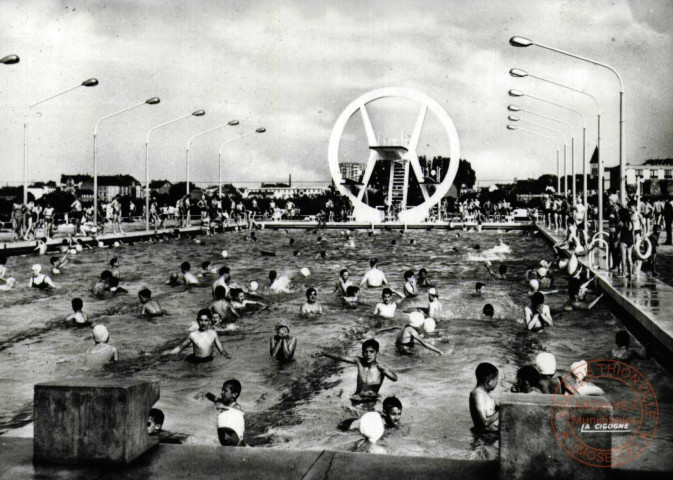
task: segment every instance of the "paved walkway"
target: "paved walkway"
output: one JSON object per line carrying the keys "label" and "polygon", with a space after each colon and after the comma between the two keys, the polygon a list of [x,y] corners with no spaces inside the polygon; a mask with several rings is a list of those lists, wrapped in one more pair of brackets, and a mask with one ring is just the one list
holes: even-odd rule
{"label": "paved walkway", "polygon": [[[636,333],[647,334],[654,341],[651,345],[658,357],[666,359],[673,359],[673,287],[657,279],[641,272],[640,279],[619,278],[615,273],[598,268],[591,268],[592,272],[598,277],[601,288],[608,295],[637,322],[636,327],[642,331]],[[557,233],[541,225],[537,225],[540,231],[552,244],[564,238],[561,233]],[[664,366],[669,369],[673,367],[673,363],[664,361]],[[580,262],[587,267],[587,260],[581,258]]]}

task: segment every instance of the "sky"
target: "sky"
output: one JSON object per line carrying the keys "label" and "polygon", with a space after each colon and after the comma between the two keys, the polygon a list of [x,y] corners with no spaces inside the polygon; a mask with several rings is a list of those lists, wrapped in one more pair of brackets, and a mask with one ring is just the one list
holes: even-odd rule
{"label": "sky", "polygon": [[[213,183],[218,176],[218,152],[222,143],[263,126],[268,130],[230,143],[221,151],[224,182],[284,181],[290,173],[295,181],[329,181],[327,154],[330,135],[337,118],[352,101],[371,90],[387,87],[411,87],[436,101],[449,114],[459,134],[461,158],[469,160],[481,181],[534,177],[556,171],[556,147],[552,141],[523,132],[506,130],[509,103],[571,123],[576,137],[577,172],[581,172],[581,122],[579,115],[526,97],[510,98],[506,92],[513,88],[581,111],[586,117],[588,157],[596,144],[596,107],[589,98],[531,78],[513,79],[507,72],[515,67],[596,95],[602,110],[601,152],[607,167],[618,164],[619,81],[611,71],[537,47],[513,48],[507,42],[514,34],[609,64],[621,74],[625,88],[625,150],[627,163],[638,164],[649,158],[673,158],[673,38],[673,3],[665,0],[519,1],[350,1],[228,1],[112,1],[0,1],[0,56],[17,53],[22,59],[18,65],[0,65],[0,165],[0,184],[19,184],[23,177],[24,119],[30,105],[94,77],[101,82],[96,88],[79,88],[33,108],[28,116],[28,168],[30,181],[58,179],[61,173],[91,173],[93,168],[93,129],[98,119],[156,96],[162,103],[139,107],[99,123],[97,139],[98,174],[130,174],[144,181],[146,133],[154,126],[204,108],[206,116],[185,119],[153,132],[149,143],[150,174],[153,179],[185,180],[187,141],[195,134],[235,119],[240,123],[195,138],[190,147],[190,174],[192,181]],[[419,106],[405,100],[383,99],[371,103],[375,134],[390,137],[411,131]],[[344,133],[341,161],[366,162],[368,153],[361,121],[354,115]],[[419,154],[448,156],[449,142],[436,119],[428,118],[419,145]],[[527,123],[525,127],[570,143],[570,128],[522,113],[518,116],[564,130],[558,134]]]}

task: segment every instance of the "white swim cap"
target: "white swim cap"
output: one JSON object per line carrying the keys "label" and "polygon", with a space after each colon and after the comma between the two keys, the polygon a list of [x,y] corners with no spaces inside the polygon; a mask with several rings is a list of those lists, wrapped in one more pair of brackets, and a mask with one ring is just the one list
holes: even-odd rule
{"label": "white swim cap", "polygon": [[229,408],[218,415],[217,420],[217,428],[228,428],[234,431],[242,441],[245,430],[245,425],[244,414],[242,411],[235,408]]}
{"label": "white swim cap", "polygon": [[543,352],[538,354],[536,358],[536,366],[540,374],[547,375],[553,375],[556,371],[556,360],[553,354],[547,352]]}
{"label": "white swim cap", "polygon": [[417,328],[417,329],[422,327],[424,323],[425,319],[425,318],[422,312],[417,311],[409,314],[409,322],[412,327]]}
{"label": "white swim cap", "polygon": [[77,252],[78,251],[74,248],[69,249],[69,254],[75,255]]}
{"label": "white swim cap", "polygon": [[428,292],[429,295],[438,296],[438,292],[436,288],[433,287],[429,289]]}
{"label": "white swim cap", "polygon": [[588,365],[585,360],[581,360],[573,363],[570,367],[572,377],[573,375],[578,381],[582,381],[586,377],[588,369]]}
{"label": "white swim cap", "polygon": [[223,258],[227,258],[228,256],[228,252],[225,250],[224,249],[221,253],[221,254]]}
{"label": "white swim cap", "polygon": [[113,244],[113,248],[114,246],[115,248],[120,246],[120,243],[117,241],[116,240]]}
{"label": "white swim cap", "polygon": [[423,330],[427,333],[434,333],[436,329],[436,322],[431,318],[426,318],[423,324]]}
{"label": "white swim cap", "polygon": [[375,442],[383,436],[384,430],[384,423],[379,413],[375,412],[366,412],[360,419],[360,433],[370,441]]}
{"label": "white swim cap", "polygon": [[310,271],[307,267],[303,267],[300,271],[302,275],[306,276],[304,277],[310,276],[311,272]]}
{"label": "white swim cap", "polygon": [[81,252],[83,249],[82,245],[78,244],[75,247],[76,251]]}
{"label": "white swim cap", "polygon": [[541,260],[540,262],[540,266],[544,268],[548,268],[550,267],[550,263],[549,262],[545,260]]}
{"label": "white swim cap", "polygon": [[34,264],[31,268],[32,271],[38,273],[40,273],[42,268],[40,264]]}
{"label": "white swim cap", "polygon": [[104,247],[104,243],[101,241],[99,241],[97,245],[99,248],[103,248]]}
{"label": "white swim cap", "polygon": [[254,281],[251,281],[249,285],[249,290],[254,292],[255,291],[257,290],[259,285],[258,282]]}
{"label": "white swim cap", "polygon": [[541,267],[539,268],[538,268],[537,272],[540,277],[545,277],[548,273],[548,272],[547,268]]}
{"label": "white swim cap", "polygon": [[529,282],[529,286],[534,290],[537,291],[539,288],[540,287],[539,280],[535,279],[531,279]]}
{"label": "white swim cap", "polygon": [[107,342],[109,338],[109,334],[107,329],[103,324],[99,324],[93,327],[93,336],[95,341],[99,343],[103,343]]}

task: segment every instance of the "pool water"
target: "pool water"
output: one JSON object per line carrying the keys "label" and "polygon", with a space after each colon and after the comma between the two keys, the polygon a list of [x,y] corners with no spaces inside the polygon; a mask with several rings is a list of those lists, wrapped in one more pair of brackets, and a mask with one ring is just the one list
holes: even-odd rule
{"label": "pool water", "polygon": [[[83,375],[126,376],[161,380],[161,397],[156,406],[166,413],[165,430],[187,434],[187,443],[218,445],[215,406],[203,397],[204,392],[219,394],[223,381],[235,377],[244,385],[239,401],[246,412],[246,441],[252,445],[272,448],[348,450],[360,435],[336,429],[340,421],[363,413],[349,403],[356,386],[356,367],[312,356],[322,350],[357,356],[363,340],[375,337],[381,344],[379,360],[399,374],[399,382],[383,381],[382,398],[394,394],[403,402],[402,428],[381,440],[390,454],[485,458],[498,448],[483,449],[473,437],[467,397],[475,384],[474,370],[478,363],[489,361],[500,369],[499,385],[493,393],[495,397],[510,390],[519,367],[532,362],[540,351],[550,351],[556,355],[560,373],[566,374],[572,362],[606,357],[614,345],[614,334],[624,326],[606,306],[600,303],[590,312],[555,312],[553,327],[536,334],[527,332],[520,320],[529,301],[522,278],[528,267],[554,255],[541,238],[512,233],[426,231],[354,233],[355,249],[347,246],[344,232],[280,231],[260,230],[254,243],[246,232],[227,233],[212,238],[199,237],[200,245],[185,237],[157,244],[139,243],[114,249],[84,250],[54,279],[60,289],[47,294],[25,288],[34,256],[10,257],[7,268],[23,285],[0,296],[0,431],[30,435],[34,383]],[[232,268],[232,281],[246,286],[252,280],[260,283],[261,299],[270,309],[243,315],[238,330],[219,337],[233,358],[218,357],[211,363],[196,365],[183,361],[189,350],[177,356],[161,356],[157,353],[180,343],[199,309],[207,307],[211,299],[210,287],[187,290],[164,285],[171,272],[178,272],[181,261],[190,261],[196,274],[205,259]],[[381,289],[363,289],[358,310],[344,310],[333,289],[340,269],[349,267],[353,281],[359,281],[374,255],[394,288],[401,290],[404,270],[426,268],[439,291],[445,314],[436,321],[441,338],[432,340],[447,355],[441,356],[417,346],[413,357],[395,354],[396,328],[406,324],[406,315],[399,313],[393,320],[372,317]],[[637,462],[670,469],[670,446],[673,435],[672,408],[673,394],[669,375],[652,359],[635,363],[651,382],[659,399],[660,425],[654,442]],[[98,373],[81,371],[84,353],[93,343],[90,329],[65,328],[60,320],[70,313],[70,299],[81,296],[90,319],[108,326],[111,344],[119,349],[120,362]],[[298,343],[295,362],[281,366],[269,357],[269,338],[281,317],[289,320]],[[108,300],[95,300],[89,292],[92,284],[114,255],[120,259],[122,284],[131,294]],[[146,286],[171,315],[150,321],[140,318],[137,291]],[[298,316],[308,286],[315,287],[327,314],[310,319]],[[273,269],[296,280],[294,294],[268,294],[268,272]],[[490,280],[483,261],[508,264],[510,281]],[[486,320],[481,314],[484,303],[495,305],[496,320]],[[564,304],[565,294],[547,296],[552,311]],[[416,299],[404,301],[400,310],[412,305],[428,305],[424,292]],[[473,296],[476,281],[487,283],[483,299]],[[303,266],[311,269],[308,278],[297,274]],[[565,280],[557,274],[557,287],[565,288]],[[278,256],[262,256],[259,250],[274,251]],[[38,259],[47,269],[46,256]]]}

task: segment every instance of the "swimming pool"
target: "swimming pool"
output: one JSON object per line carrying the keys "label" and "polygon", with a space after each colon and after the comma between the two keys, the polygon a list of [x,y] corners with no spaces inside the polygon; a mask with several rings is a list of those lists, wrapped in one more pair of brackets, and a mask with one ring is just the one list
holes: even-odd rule
{"label": "swimming pool", "polygon": [[[246,411],[246,441],[253,445],[275,448],[347,450],[360,435],[338,431],[338,422],[355,415],[349,399],[355,389],[356,367],[311,356],[316,351],[327,350],[356,356],[364,339],[375,337],[381,343],[380,361],[399,373],[399,382],[384,381],[381,396],[396,395],[404,405],[401,430],[383,438],[390,454],[446,456],[477,459],[484,451],[475,447],[467,401],[477,363],[488,361],[500,368],[499,385],[493,396],[510,390],[516,370],[544,350],[555,353],[560,373],[566,373],[572,361],[605,357],[613,346],[615,333],[624,327],[603,303],[590,312],[565,312],[554,315],[555,326],[537,334],[528,333],[518,321],[529,298],[521,278],[528,267],[553,256],[543,240],[516,233],[484,233],[435,231],[378,232],[370,237],[365,231],[353,232],[356,248],[348,248],[341,231],[314,233],[310,231],[261,231],[253,243],[246,232],[229,233],[210,238],[200,237],[201,245],[187,238],[156,244],[139,243],[132,246],[81,252],[55,282],[61,287],[53,293],[42,293],[20,288],[0,296],[0,430],[29,433],[34,383],[80,375],[84,352],[93,344],[90,330],[66,328],[55,322],[70,312],[70,298],[80,295],[91,320],[106,325],[122,361],[97,375],[160,379],[162,396],[156,406],[166,413],[165,429],[189,435],[188,443],[218,445],[214,406],[199,394],[209,391],[219,393],[223,380],[238,378],[244,387],[239,401]],[[263,295],[270,309],[243,317],[238,331],[220,337],[233,359],[220,356],[209,364],[193,365],[181,360],[188,352],[176,357],[161,357],[155,353],[178,344],[199,311],[211,302],[210,288],[183,291],[163,284],[185,259],[197,270],[204,259],[232,267],[232,280],[242,285],[254,280],[266,286],[269,269],[290,275],[307,266],[312,274],[301,281],[295,294]],[[340,269],[348,267],[353,278],[359,281],[373,255],[378,259],[391,284],[401,290],[403,271],[427,267],[431,281],[437,285],[446,317],[438,319],[438,330],[451,341],[435,345],[452,354],[440,356],[418,347],[415,356],[398,356],[394,348],[396,332],[389,328],[406,324],[404,314],[391,321],[370,316],[380,297],[380,289],[363,290],[358,310],[342,310],[341,300],[332,292]],[[651,359],[637,364],[653,385],[659,399],[660,423],[657,438],[634,466],[666,463],[673,434],[671,377]],[[104,301],[92,299],[89,286],[115,255],[120,259],[123,284],[131,293],[127,296]],[[268,340],[280,318],[289,318],[298,343],[295,363],[280,366],[269,357]],[[138,317],[137,292],[146,285],[171,316],[148,321]],[[327,312],[323,317],[303,319],[298,316],[306,286],[316,287]],[[24,285],[35,256],[9,258],[8,268]],[[507,262],[511,281],[489,280],[482,261]],[[484,303],[494,304],[497,320],[485,321],[481,313]],[[483,299],[472,296],[475,281],[485,281],[487,288]],[[561,294],[547,298],[552,308],[562,305],[566,297]],[[427,304],[426,294],[406,304]],[[276,257],[262,256],[259,250],[276,251]],[[317,254],[324,249],[328,254],[324,260]],[[221,258],[222,249],[228,250],[228,259]],[[556,278],[562,289],[566,281]]]}

